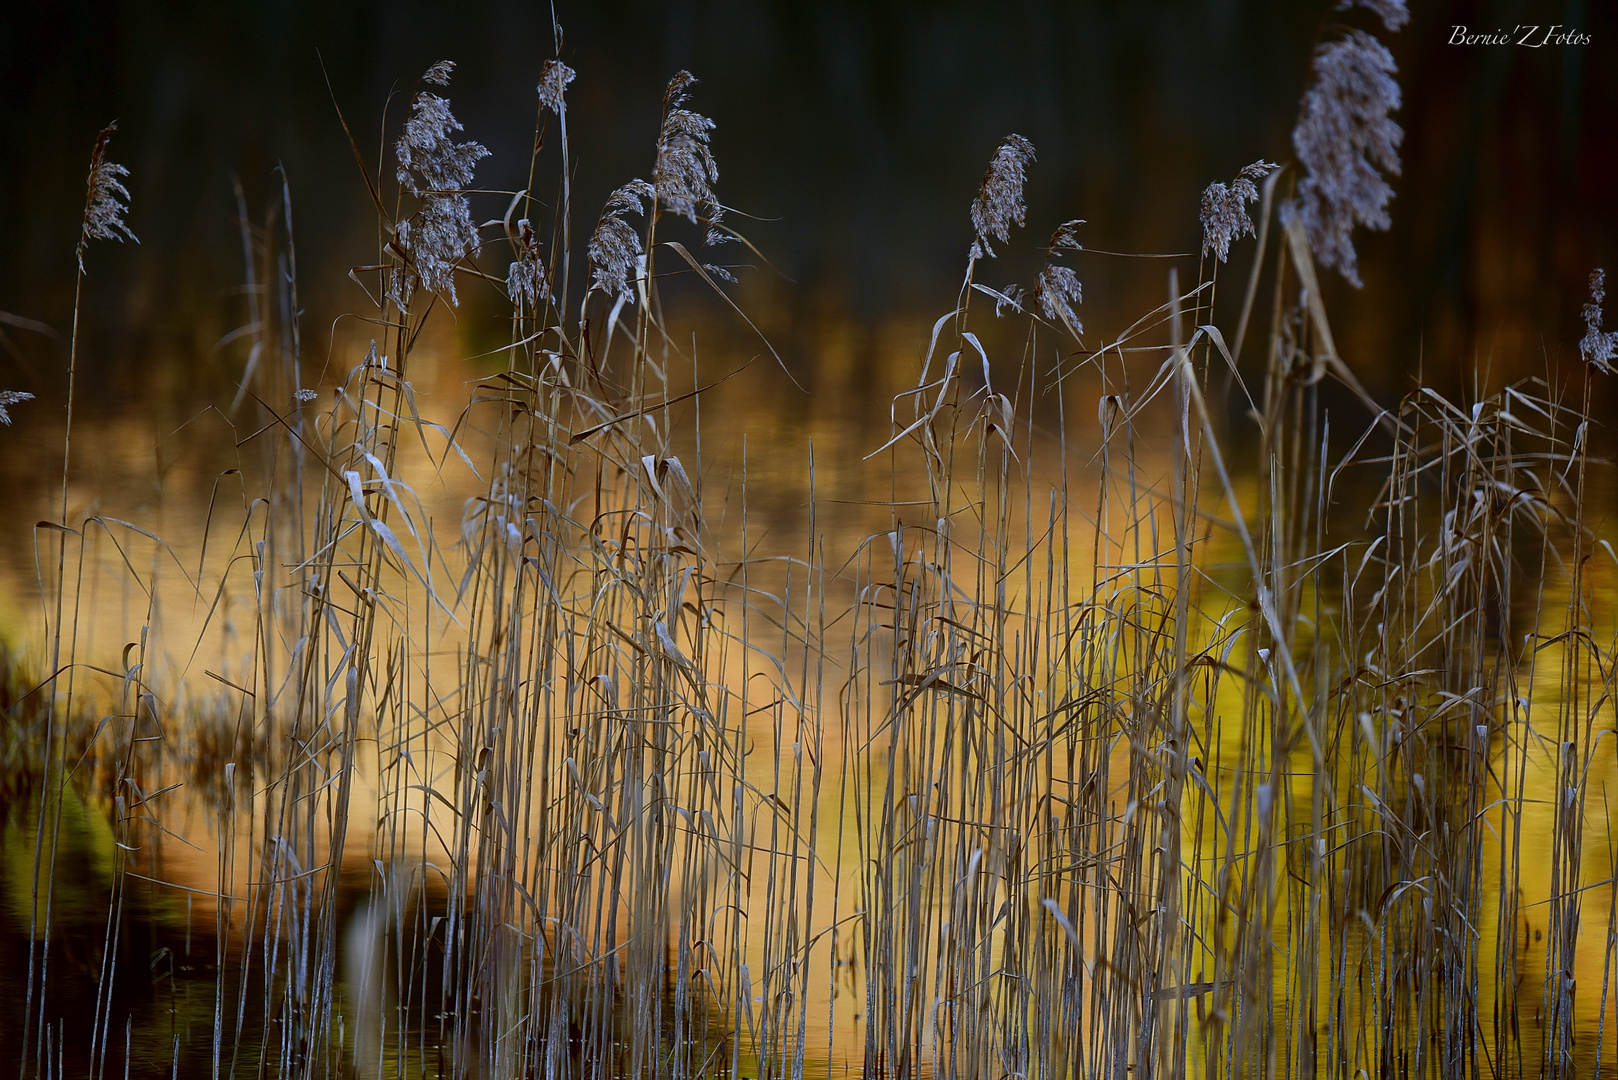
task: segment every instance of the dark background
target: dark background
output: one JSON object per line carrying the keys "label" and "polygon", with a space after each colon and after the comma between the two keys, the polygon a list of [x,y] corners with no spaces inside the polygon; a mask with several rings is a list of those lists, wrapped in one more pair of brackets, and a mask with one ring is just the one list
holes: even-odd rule
{"label": "dark background", "polygon": [[[1350,25],[1375,30],[1400,62],[1406,136],[1390,234],[1356,233],[1366,287],[1356,292],[1331,274],[1328,299],[1343,352],[1381,396],[1407,389],[1415,371],[1443,385],[1534,372],[1575,355],[1589,269],[1618,263],[1618,5],[1569,0],[1419,3],[1404,31],[1388,35],[1366,11],[1334,12],[1330,0],[892,2],[679,0],[663,3],[557,1],[566,61],[580,72],[569,98],[579,227],[587,231],[607,190],[649,170],[663,84],[682,66],[701,78],[690,105],[714,118],[721,198],[762,221],[733,218],[775,265],[742,272],[738,288],[799,374],[815,382],[817,342],[832,323],[857,338],[899,325],[923,326],[953,303],[970,237],[966,207],[998,138],[1014,130],[1035,142],[1028,227],[979,280],[1029,282],[1054,224],[1082,216],[1086,245],[1117,252],[1196,252],[1199,192],[1256,158],[1291,161],[1290,134],[1314,45]],[[291,181],[306,336],[327,341],[332,318],[365,302],[346,270],[374,258],[377,228],[334,107],[341,106],[371,162],[394,139],[421,70],[440,58],[460,64],[448,93],[467,134],[494,150],[477,179],[492,189],[526,184],[537,74],[553,52],[550,7],[540,3],[13,3],[0,21],[0,310],[68,329],[86,162],[98,128],[118,117],[111,157],[131,168],[133,245],[99,244],[89,258],[83,362],[98,395],[187,394],[230,386],[241,370],[241,351],[215,345],[246,318],[233,177],[240,177],[254,218],[278,193],[277,164]],[[1164,295],[1164,263],[1084,254],[1075,262],[1087,287],[1082,314],[1093,331],[1115,332]],[[0,363],[0,387],[61,395],[60,347],[13,324]],[[1591,37],[1590,45],[1535,48],[1448,45],[1455,24],[1483,31],[1522,23],[1565,24]],[[456,324],[468,348],[504,339],[493,290],[469,283]],[[506,199],[490,194],[474,207],[478,218],[500,217]],[[1244,241],[1227,272],[1244,275],[1252,240]],[[485,266],[503,277],[504,253]]]}

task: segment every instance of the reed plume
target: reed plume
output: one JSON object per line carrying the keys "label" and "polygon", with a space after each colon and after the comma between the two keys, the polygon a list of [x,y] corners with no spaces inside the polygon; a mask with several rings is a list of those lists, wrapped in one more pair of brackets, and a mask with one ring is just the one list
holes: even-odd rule
{"label": "reed plume", "polygon": [[[459,305],[452,274],[462,259],[475,251],[479,243],[464,190],[471,185],[476,164],[491,153],[477,141],[457,143],[453,136],[464,129],[451,112],[449,100],[425,90],[417,95],[404,131],[395,146],[396,178],[403,188],[422,200],[416,215],[397,224],[396,243],[409,253],[415,280],[404,270],[395,275],[394,295],[401,307],[408,307],[417,280],[422,288],[446,296],[452,304]],[[422,81],[446,87],[455,64],[450,61],[440,61],[426,71]]]}
{"label": "reed plume", "polygon": [[115,240],[121,242],[126,238],[139,242],[124,220],[124,215],[128,212],[130,195],[121,178],[129,176],[127,168],[106,159],[106,151],[112,135],[119,127],[115,121],[106,126],[99,134],[94,148],[87,180],[87,191],[80,238],[76,252],[80,272],[84,272],[84,256],[87,245],[93,239]]}
{"label": "reed plume", "polygon": [[1402,104],[1395,60],[1383,44],[1365,32],[1351,29],[1343,38],[1322,45],[1315,51],[1312,81],[1303,99],[1300,116],[1293,133],[1293,144],[1306,174],[1297,187],[1296,209],[1317,259],[1336,269],[1354,286],[1361,286],[1352,232],[1357,224],[1384,232],[1392,224],[1387,207],[1395,193],[1385,177],[1400,175],[1399,149],[1404,131],[1390,116]]}
{"label": "reed plume", "polygon": [[1036,159],[1033,143],[1021,135],[1009,134],[1000,143],[981,181],[970,210],[971,219],[976,235],[970,251],[970,258],[994,257],[995,253],[989,243],[990,238],[1003,243],[1009,242],[1009,230],[1013,225],[1021,226],[1025,223],[1026,207],[1023,194],[1026,166]]}
{"label": "reed plume", "polygon": [[565,89],[576,79],[576,72],[560,60],[550,60],[545,63],[537,89],[539,103],[542,107],[559,116],[565,111]]}
{"label": "reed plume", "polygon": [[1408,22],[1409,14],[1404,0],[1339,0],[1336,6],[1336,11],[1345,11],[1356,6],[1365,8],[1371,11],[1381,19],[1386,29],[1391,32],[1398,31]]}
{"label": "reed plume", "polygon": [[26,392],[5,390],[0,392],[0,424],[9,426],[12,421],[7,407],[21,402],[33,399],[33,394]]}
{"label": "reed plume", "polygon": [[506,288],[508,297],[517,305],[537,305],[548,297],[547,272],[540,253],[538,239],[529,220],[525,218],[518,221],[516,227],[516,244],[520,257],[509,266]]}
{"label": "reed plume", "polygon": [[1230,244],[1241,236],[1254,234],[1254,227],[1246,206],[1257,201],[1260,195],[1255,181],[1262,179],[1279,166],[1261,159],[1243,168],[1229,186],[1221,182],[1212,183],[1203,193],[1199,218],[1204,232],[1202,253],[1205,258],[1211,251],[1221,263],[1227,261]]}
{"label": "reed plume", "polygon": [[1083,333],[1083,326],[1072,307],[1082,302],[1082,286],[1075,271],[1070,267],[1056,263],[1055,259],[1061,250],[1082,250],[1082,244],[1077,240],[1076,230],[1084,221],[1076,219],[1066,222],[1057,228],[1047,244],[1048,260],[1038,276],[1034,293],[1036,302],[1044,318],[1067,327],[1076,335]]}
{"label": "reed plume", "polygon": [[664,115],[659,136],[652,180],[657,199],[671,211],[695,224],[700,218],[709,225],[707,242],[716,243],[725,235],[715,227],[724,213],[711,186],[718,181],[718,168],[708,143],[715,123],[703,115],[683,107],[689,96],[689,89],[698,81],[690,72],[682,70],[675,75],[667,87],[664,98]]}
{"label": "reed plume", "polygon": [[607,200],[596,228],[587,246],[587,253],[593,268],[593,287],[627,302],[633,302],[633,282],[643,275],[644,255],[639,234],[624,219],[627,214],[644,214],[643,200],[651,200],[657,197],[655,188],[644,180],[635,179],[615,190]]}
{"label": "reed plume", "polygon": [[1604,332],[1601,328],[1603,320],[1603,306],[1605,295],[1605,270],[1598,268],[1591,273],[1589,281],[1590,300],[1581,311],[1587,332],[1579,344],[1581,355],[1585,361],[1604,373],[1612,371],[1612,362],[1618,355],[1618,331]]}

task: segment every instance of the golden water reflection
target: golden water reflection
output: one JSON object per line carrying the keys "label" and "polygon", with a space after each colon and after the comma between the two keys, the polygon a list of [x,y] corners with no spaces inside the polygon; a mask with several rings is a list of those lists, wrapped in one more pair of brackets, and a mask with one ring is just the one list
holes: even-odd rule
{"label": "golden water reflection", "polygon": [[[167,745],[181,785],[154,796],[156,825],[133,836],[131,868],[170,956],[182,919],[186,958],[209,952],[214,969],[275,917],[255,898],[274,788],[234,772],[255,663],[251,530],[265,508],[251,493],[263,482],[253,448],[219,413],[204,413],[177,432],[159,433],[136,410],[99,421],[75,438],[86,467],[70,494],[74,520],[94,519],[67,573],[84,599],[76,632],[80,703],[115,712],[127,685],[114,661],[132,641],[153,643],[142,679],[167,694]],[[1570,965],[1578,1063],[1618,1061],[1618,1000],[1606,1002],[1613,952],[1615,867],[1608,804],[1618,797],[1618,759],[1608,747],[1614,712],[1601,690],[1610,677],[1596,669],[1562,670],[1577,660],[1565,639],[1532,652],[1518,704],[1506,703],[1486,738],[1462,749],[1464,781],[1486,788],[1481,815],[1498,843],[1482,845],[1474,906],[1465,912],[1469,985],[1480,1021],[1481,1073],[1534,1073],[1544,1044],[1542,1003],[1555,998],[1547,913],[1555,896],[1577,895],[1581,926]],[[921,476],[882,454],[866,459],[890,431],[885,405],[793,398],[764,379],[730,383],[704,399],[701,434],[680,447],[697,472],[720,565],[738,565],[745,549],[755,588],[798,605],[799,636],[761,620],[710,664],[743,672],[750,644],[776,652],[788,670],[806,665],[806,637],[825,646],[835,638],[817,618],[836,623],[854,603],[852,565],[879,566],[879,551],[919,518],[928,497]],[[844,774],[808,792],[820,831],[800,887],[820,900],[796,902],[811,924],[799,1008],[808,1019],[805,1056],[832,1075],[863,1068],[867,1027],[864,973],[851,957],[861,868],[850,858],[870,841],[855,813],[861,789]],[[380,863],[403,851],[416,864],[441,867],[451,856],[435,823],[454,820],[439,792],[453,790],[462,763],[452,742],[426,733],[396,733],[412,746],[409,784],[382,781],[394,737],[379,727],[361,739],[347,843],[338,859],[317,829],[299,838],[284,871],[319,884],[334,873],[362,894]],[[1188,919],[1215,919],[1205,885],[1216,879],[1239,811],[1255,818],[1239,775],[1249,737],[1239,694],[1212,691],[1192,712],[1216,736],[1201,770],[1213,803],[1191,784],[1183,794]],[[798,710],[799,739],[783,739],[780,704],[749,721],[748,775],[759,786],[802,795],[806,722],[815,754],[826,763],[858,761],[866,787],[883,784],[885,736],[835,721],[837,689],[848,677],[846,651],[827,645],[816,697]],[[1319,1052],[1362,1025],[1325,1015],[1336,995],[1331,958],[1290,956],[1287,943],[1324,886],[1298,876],[1309,854],[1286,849],[1264,915],[1277,951],[1271,973],[1278,1015],[1314,1009]],[[1066,544],[1049,563],[1031,558],[1004,603],[1023,611],[1063,590],[1082,596],[1138,551],[1143,535],[1169,532],[1170,513],[1157,495],[1129,538],[1099,536],[1087,506],[1062,507]],[[41,620],[54,589],[54,532],[13,528],[0,544],[0,633],[42,667]],[[412,492],[446,551],[457,542],[468,501],[486,491],[486,481],[430,440],[405,451],[398,474],[429,478]],[[84,802],[63,803],[70,843],[59,858],[85,861],[56,907],[62,926],[90,934],[92,909],[112,890],[111,835]],[[1190,652],[1225,641],[1248,601],[1244,551],[1229,530],[1209,530]],[[1585,821],[1576,888],[1555,879],[1558,804],[1565,786],[1557,721],[1565,708],[1593,735],[1576,806]],[[1064,454],[1044,435],[1026,521],[1056,520],[1040,500],[1056,486],[1083,493],[1123,478],[1102,474],[1093,439],[1077,435]],[[1282,764],[1273,825],[1279,836],[1316,837],[1316,763],[1307,747],[1292,746]],[[1413,963],[1378,944],[1384,922],[1429,894],[1419,881],[1360,910],[1361,927],[1332,937],[1362,952],[1358,967]],[[9,919],[22,926],[32,872],[27,859],[37,821],[11,814],[4,844]],[[421,390],[429,418],[453,428],[466,388],[450,364],[439,364]],[[1111,785],[1100,804],[1133,810],[1127,734],[1115,731],[1104,740]],[[185,1054],[210,1041],[215,1000],[204,994],[186,1008]],[[1539,633],[1554,636],[1571,599],[1565,579],[1547,575]],[[1171,469],[1167,448],[1136,457],[1138,491],[1161,493]],[[1387,737],[1386,718],[1343,717],[1333,746]],[[54,518],[52,482],[33,480],[15,522]],[[451,662],[466,643],[451,618],[421,655]],[[1517,940],[1516,986],[1502,987],[1491,965],[1506,934]],[[1612,562],[1592,558],[1586,589],[1603,599],[1615,595]],[[1189,999],[1194,1062],[1211,1016],[1201,993]],[[165,1036],[134,1055],[157,1069],[183,1050]],[[1611,642],[1615,615],[1605,604],[1590,613],[1590,635]],[[1495,1060],[1499,1023],[1512,1023],[1515,1065]],[[755,815],[748,846],[774,850],[768,818]],[[770,900],[749,894],[748,926],[771,924]],[[7,472],[49,474],[51,453],[34,462],[8,457]],[[1366,1012],[1391,1007],[1354,987],[1343,1000]],[[1204,491],[1205,514],[1228,521],[1234,508]],[[748,933],[747,968],[765,970],[762,941]],[[1341,599],[1312,594],[1305,603],[1324,619]],[[1208,826],[1208,807],[1228,807],[1223,831]],[[1219,942],[1192,948],[1194,975]],[[1521,889],[1506,919],[1500,882]],[[1073,415],[1094,415],[1094,401],[1075,394]],[[1375,783],[1346,770],[1330,774],[1343,785]],[[1075,772],[1046,777],[1049,788],[1079,782]],[[464,437],[475,465],[480,461],[475,427]],[[143,784],[149,794],[173,779],[168,772]],[[1257,500],[1254,484],[1240,480],[1239,499]],[[1237,666],[1254,662],[1240,649],[1224,651]],[[755,1032],[763,1020],[749,1014],[737,1024]],[[1031,551],[1037,526],[1014,540]]]}

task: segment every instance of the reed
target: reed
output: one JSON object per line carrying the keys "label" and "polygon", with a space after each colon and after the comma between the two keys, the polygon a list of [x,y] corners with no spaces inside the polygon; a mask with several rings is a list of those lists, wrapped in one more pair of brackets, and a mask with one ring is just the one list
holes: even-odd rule
{"label": "reed", "polygon": [[[471,214],[482,145],[460,139],[445,62],[422,76],[386,177],[360,166],[378,216],[378,255],[353,275],[367,290],[370,346],[319,387],[306,384],[290,188],[243,235],[251,310],[240,405],[239,531],[191,565],[151,531],[101,517],[73,520],[65,463],[62,515],[40,534],[58,547],[44,676],[0,654],[7,859],[30,847],[25,1013],[4,1025],[20,1075],[172,1073],[399,1076],[910,1076],[1591,1075],[1611,1056],[1605,1021],[1618,928],[1607,836],[1600,740],[1612,725],[1611,550],[1590,507],[1603,486],[1590,403],[1607,364],[1596,278],[1581,370],[1452,401],[1424,387],[1383,411],[1337,353],[1315,261],[1358,279],[1351,229],[1385,222],[1398,141],[1390,56],[1355,30],[1321,49],[1297,137],[1301,169],[1259,161],[1203,197],[1205,244],[1194,282],[1169,274],[1165,301],[1111,341],[1084,336],[1079,221],[1058,227],[1030,291],[988,289],[979,271],[1022,227],[1033,145],[1009,135],[972,201],[962,284],[868,450],[892,475],[883,528],[851,545],[829,529],[815,446],[805,448],[802,534],[762,536],[746,449],[729,478],[704,448],[705,429],[737,430],[718,377],[676,338],[668,278],[689,278],[732,306],[728,270],[694,251],[740,239],[723,219],[711,133],[688,72],[670,82],[648,176],[613,191],[592,227],[575,227],[566,94],[575,72],[551,60],[539,82],[530,183],[485,225]],[[459,303],[457,288],[499,288],[511,306],[510,345],[449,416],[427,407],[413,378],[431,322]],[[78,639],[95,542],[113,545],[147,603],[141,638],[117,657],[91,655]],[[68,1005],[85,914],[53,886],[96,830],[87,806],[105,814],[109,863],[89,885],[99,930],[88,1041]],[[172,644],[158,615],[158,564],[183,574],[202,629]],[[1220,264],[1250,235],[1255,249],[1233,334],[1213,320]],[[127,234],[102,140],[84,237]],[[208,969],[206,1001],[179,1004],[179,963]],[[1324,144],[1345,122],[1368,176]],[[207,886],[179,874],[183,845],[204,852]],[[211,652],[202,685],[165,656]],[[73,679],[99,686],[110,713],[96,717]],[[1367,4],[1394,31],[1403,4]]]}

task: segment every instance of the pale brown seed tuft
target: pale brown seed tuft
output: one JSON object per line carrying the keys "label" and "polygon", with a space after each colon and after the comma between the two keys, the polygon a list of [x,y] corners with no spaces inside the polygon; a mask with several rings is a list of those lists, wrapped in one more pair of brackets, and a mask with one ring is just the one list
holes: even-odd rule
{"label": "pale brown seed tuft", "polygon": [[1008,241],[1011,225],[1024,225],[1026,210],[1023,193],[1026,167],[1036,158],[1033,144],[1021,135],[1011,134],[1005,137],[997,149],[985,173],[971,207],[971,219],[976,235],[971,251],[971,258],[994,257],[994,253],[988,242],[991,238],[1003,243]]}
{"label": "pale brown seed tuft", "polygon": [[99,133],[93,152],[87,182],[87,193],[80,240],[77,247],[77,256],[80,272],[84,270],[84,254],[90,240],[99,239],[122,241],[126,238],[139,242],[123,219],[128,210],[129,192],[120,179],[129,175],[127,168],[106,160],[106,149],[112,135],[118,128],[114,121]]}

